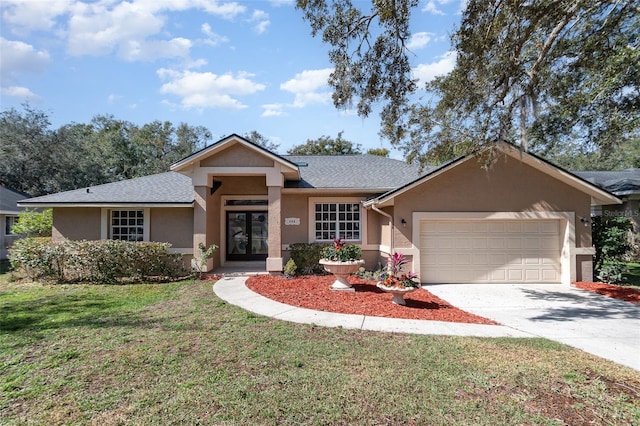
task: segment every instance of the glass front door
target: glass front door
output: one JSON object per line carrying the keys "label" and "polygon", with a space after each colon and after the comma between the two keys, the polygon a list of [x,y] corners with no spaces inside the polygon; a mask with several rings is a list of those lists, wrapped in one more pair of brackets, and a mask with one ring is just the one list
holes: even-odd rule
{"label": "glass front door", "polygon": [[227,260],[266,260],[268,251],[268,215],[266,211],[245,211],[241,212],[237,211],[227,212],[227,249],[226,256]]}

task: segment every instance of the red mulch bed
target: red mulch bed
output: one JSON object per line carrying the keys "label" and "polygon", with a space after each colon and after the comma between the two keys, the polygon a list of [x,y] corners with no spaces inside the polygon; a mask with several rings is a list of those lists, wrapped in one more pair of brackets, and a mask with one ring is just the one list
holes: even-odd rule
{"label": "red mulch bed", "polygon": [[494,321],[463,311],[453,306],[424,289],[419,289],[405,296],[407,306],[399,306],[391,303],[392,295],[384,292],[377,288],[374,281],[364,280],[353,276],[349,277],[349,282],[355,288],[355,292],[332,291],[330,287],[335,279],[333,276],[305,276],[290,279],[282,276],[260,275],[251,277],[247,280],[246,284],[251,290],[271,299],[289,305],[323,311],[381,317],[424,320],[432,320],[465,323],[497,325]]}
{"label": "red mulch bed", "polygon": [[573,284],[578,288],[594,292],[603,295],[635,304],[640,304],[640,289],[631,287],[626,287],[593,282],[577,282]]}

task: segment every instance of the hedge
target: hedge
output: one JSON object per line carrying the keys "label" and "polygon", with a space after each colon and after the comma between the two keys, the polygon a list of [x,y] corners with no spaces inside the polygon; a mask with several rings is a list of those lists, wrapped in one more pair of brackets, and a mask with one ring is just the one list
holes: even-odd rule
{"label": "hedge", "polygon": [[189,272],[184,268],[182,254],[167,252],[171,244],[152,242],[133,242],[113,240],[75,241],[52,242],[50,238],[25,238],[16,241],[10,250],[9,259],[14,270],[22,273],[32,280],[54,281],[59,283],[66,282],[85,282],[110,284],[125,280],[136,281],[162,280],[169,281],[185,277]]}

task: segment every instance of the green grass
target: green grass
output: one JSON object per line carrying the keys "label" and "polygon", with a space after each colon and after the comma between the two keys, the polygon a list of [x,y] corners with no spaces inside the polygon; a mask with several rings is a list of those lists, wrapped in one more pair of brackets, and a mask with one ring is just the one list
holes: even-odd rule
{"label": "green grass", "polygon": [[106,286],[16,284],[0,278],[0,425],[115,424],[317,425],[350,424],[508,425],[611,424],[640,424],[640,373],[545,339],[489,339],[378,333],[288,323],[263,317],[224,303],[213,294],[210,282],[188,282],[169,284]]}

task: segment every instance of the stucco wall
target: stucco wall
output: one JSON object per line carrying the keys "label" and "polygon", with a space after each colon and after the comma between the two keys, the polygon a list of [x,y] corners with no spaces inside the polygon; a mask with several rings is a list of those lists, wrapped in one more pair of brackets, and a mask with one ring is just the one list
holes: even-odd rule
{"label": "stucco wall", "polygon": [[173,248],[193,248],[193,208],[152,208],[150,211],[150,241],[171,243]]}
{"label": "stucco wall", "polygon": [[[582,192],[547,175],[515,159],[506,156],[499,159],[490,170],[483,170],[479,162],[473,158],[411,190],[395,198],[396,237],[395,247],[409,247],[412,233],[412,211],[431,212],[521,212],[546,211],[575,212],[576,218],[576,247],[591,247],[591,227],[579,226],[581,217],[590,218],[590,197]],[[399,224],[402,217],[408,222],[405,228]]]}
{"label": "stucco wall", "polygon": [[212,167],[216,166],[221,167],[227,167],[231,166],[236,167],[272,167],[274,161],[263,155],[238,144],[229,147],[213,155],[202,160],[200,165],[204,167]]}
{"label": "stucco wall", "polygon": [[69,208],[62,208],[58,207],[53,209],[53,224],[52,237],[54,241],[60,241],[65,239],[74,240],[99,240],[101,236],[101,208],[81,208],[77,207]]}

